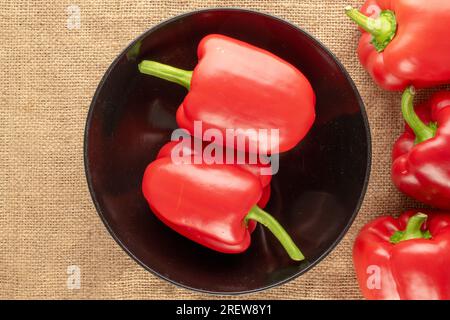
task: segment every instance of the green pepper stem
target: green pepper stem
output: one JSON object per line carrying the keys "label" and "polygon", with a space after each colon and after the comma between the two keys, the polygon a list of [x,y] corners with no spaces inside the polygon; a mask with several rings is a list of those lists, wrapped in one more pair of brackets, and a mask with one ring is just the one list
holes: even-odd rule
{"label": "green pepper stem", "polygon": [[381,11],[379,17],[374,19],[366,16],[356,9],[348,5],[345,9],[347,16],[351,18],[358,26],[372,35],[372,43],[375,47],[378,52],[382,52],[391,41],[395,35],[397,28],[397,24],[395,14],[389,10],[385,10]]}
{"label": "green pepper stem", "polygon": [[427,215],[423,213],[418,213],[413,216],[409,218],[405,231],[398,231],[393,234],[390,239],[390,243],[396,244],[403,241],[414,239],[430,239],[431,235],[429,231],[422,231],[421,228],[423,224],[427,220]]}
{"label": "green pepper stem", "polygon": [[138,64],[139,72],[150,75],[170,81],[179,84],[183,86],[189,90],[192,76],[192,71],[185,70],[177,68],[164,64],[154,61],[145,60]]}
{"label": "green pepper stem", "polygon": [[245,223],[247,224],[249,220],[254,220],[260,223],[269,229],[273,234],[280,242],[292,260],[299,261],[306,259],[302,253],[293,241],[292,239],[286,231],[273,216],[263,210],[256,205],[254,205],[245,218]]}
{"label": "green pepper stem", "polygon": [[404,118],[406,122],[413,131],[416,137],[415,144],[420,143],[434,137],[436,133],[436,125],[426,125],[417,115],[414,110],[413,102],[415,94],[415,90],[413,86],[409,86],[404,92],[402,96],[402,100],[401,104],[402,112]]}

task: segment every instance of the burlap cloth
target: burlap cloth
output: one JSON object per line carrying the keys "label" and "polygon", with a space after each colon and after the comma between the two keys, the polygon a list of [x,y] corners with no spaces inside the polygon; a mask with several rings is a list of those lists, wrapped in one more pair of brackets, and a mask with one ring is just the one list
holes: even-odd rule
{"label": "burlap cloth", "polygon": [[[205,295],[178,288],[154,276],[135,263],[113,240],[100,220],[91,201],[86,182],[83,163],[83,135],[86,117],[93,94],[103,74],[118,53],[132,40],[148,28],[169,17],[198,8],[225,6],[251,8],[281,17],[305,29],[331,49],[346,67],[359,89],[367,108],[373,140],[373,162],[370,183],[363,206],[355,222],[345,238],[327,258],[306,274],[289,283],[267,291],[237,298],[340,299],[361,299],[352,266],[351,247],[357,232],[365,222],[382,213],[393,213],[416,204],[399,194],[390,182],[390,147],[402,128],[399,105],[399,94],[385,92],[375,86],[358,62],[355,52],[359,32],[344,14],[343,7],[348,4],[360,6],[363,0],[225,1],[130,1],[47,1],[3,0],[0,9],[0,211],[0,298],[147,298],[151,299],[178,298],[212,298]],[[78,265],[81,270],[81,289],[69,290],[66,285],[68,265]],[[78,5],[81,11],[81,29],[67,29],[67,7],[72,4]]]}

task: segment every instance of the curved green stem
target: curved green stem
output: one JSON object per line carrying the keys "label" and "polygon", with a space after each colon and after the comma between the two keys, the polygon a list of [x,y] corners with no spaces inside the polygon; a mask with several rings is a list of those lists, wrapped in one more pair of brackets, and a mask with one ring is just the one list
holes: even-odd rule
{"label": "curved green stem", "polygon": [[306,259],[302,253],[293,241],[292,239],[286,231],[278,222],[274,217],[257,206],[255,204],[245,218],[245,223],[247,224],[249,220],[254,220],[260,223],[269,229],[273,234],[280,242],[292,260],[299,261]]}
{"label": "curved green stem", "polygon": [[422,231],[421,228],[423,224],[427,220],[427,215],[423,213],[417,213],[409,219],[405,231],[398,231],[393,234],[390,239],[390,243],[396,244],[403,241],[414,239],[430,239],[431,235],[429,231]]}
{"label": "curved green stem", "polygon": [[401,105],[403,116],[406,122],[413,131],[416,136],[415,144],[416,144],[427,140],[434,137],[436,133],[436,125],[432,124],[427,126],[417,115],[414,110],[413,102],[415,94],[415,90],[413,86],[409,86],[404,92],[402,96],[402,100]]}
{"label": "curved green stem", "polygon": [[189,90],[192,76],[192,71],[185,70],[177,68],[154,61],[145,60],[138,64],[139,72],[161,78],[181,85]]}
{"label": "curved green stem", "polygon": [[356,9],[352,8],[351,6],[347,6],[345,9],[347,15],[359,26],[366,31],[372,35],[372,43],[375,47],[378,52],[382,52],[391,41],[395,35],[397,28],[397,24],[395,15],[392,11],[388,10],[382,10],[378,18],[371,18],[366,16],[360,12]]}

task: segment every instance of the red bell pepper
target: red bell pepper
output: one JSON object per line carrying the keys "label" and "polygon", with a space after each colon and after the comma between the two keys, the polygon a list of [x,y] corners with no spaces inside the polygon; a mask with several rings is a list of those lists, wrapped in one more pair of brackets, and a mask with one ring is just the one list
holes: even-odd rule
{"label": "red bell pepper", "polygon": [[353,251],[353,259],[357,277],[361,291],[366,299],[450,299],[450,273],[448,269],[450,264],[450,215],[446,213],[433,212],[419,213],[415,210],[406,212],[397,219],[389,216],[377,218],[363,227],[355,241]]}
{"label": "red bell pepper", "polygon": [[350,7],[346,8],[346,14],[364,30],[358,46],[358,55],[360,61],[378,85],[387,90],[404,90],[409,84],[419,88],[433,86],[439,84],[450,83],[450,41],[447,33],[450,28],[450,0],[367,0],[360,11]]}
{"label": "red bell pepper", "polygon": [[405,132],[401,135],[394,145],[392,155],[393,162],[391,173],[392,179],[397,188],[407,195],[434,207],[444,209],[450,209],[450,92],[446,91],[438,92],[427,102],[414,110],[413,101],[415,90],[411,87],[405,90],[402,100],[402,110],[404,118],[407,124]]}
{"label": "red bell pepper", "polygon": [[145,171],[142,186],[143,193],[153,212],[161,221],[182,235],[200,244],[217,251],[225,253],[239,253],[244,251],[250,246],[250,231],[248,227],[249,221],[254,220],[265,226],[276,236],[292,259],[298,261],[303,260],[304,256],[284,229],[273,217],[256,205],[263,193],[263,188],[258,177],[237,165],[229,164],[195,164],[191,162],[181,163],[174,163],[170,157],[161,157],[150,164]]}
{"label": "red bell pepper", "polygon": [[[163,146],[158,153],[157,158],[166,157],[171,157],[173,152],[177,153],[176,156],[180,156],[182,157],[186,156],[194,158],[197,153],[194,145],[194,141],[189,141],[188,143],[180,141],[170,141]],[[234,158],[232,163],[239,165],[243,169],[248,171],[252,173],[259,178],[261,184],[263,188],[269,186],[273,175],[261,175],[261,169],[265,168],[270,169],[270,165],[261,163],[260,158],[256,156],[256,163],[254,164],[249,163],[249,159],[247,154],[244,153],[245,159],[241,159],[245,163],[238,163],[238,154],[233,154]],[[199,154],[204,162],[209,156],[205,153],[205,149],[209,146],[213,146],[215,143],[202,142],[201,150],[198,150],[203,153]],[[222,158],[220,159],[221,163],[226,163],[226,150],[222,150]],[[215,161],[218,156],[216,155],[211,155],[210,163]],[[175,149],[178,145],[179,149]],[[193,158],[192,161],[196,161]]]}
{"label": "red bell pepper", "polygon": [[[255,175],[260,181],[261,185],[263,189],[263,193],[260,199],[257,204],[260,208],[264,208],[267,204],[270,199],[271,191],[270,183],[272,176],[270,175],[261,175],[261,170],[265,165],[258,163],[256,164],[238,164],[239,167]],[[163,146],[160,150],[157,156],[157,159],[165,157],[171,157],[173,152],[177,152],[176,147],[181,146],[178,156],[185,157],[194,157],[196,153],[195,149],[192,143],[186,144],[184,142],[174,141],[170,141]],[[251,220],[249,224],[251,227],[252,231],[256,225]],[[202,151],[208,145],[204,143],[202,146]],[[224,164],[226,159],[221,159]],[[195,161],[192,158],[191,161]],[[203,158],[205,156],[202,154]],[[225,156],[225,153],[222,154]]]}
{"label": "red bell pepper", "polygon": [[[292,65],[267,51],[238,40],[221,35],[212,34],[205,37],[198,46],[198,64],[193,71],[182,70],[152,61],[142,61],[139,65],[140,72],[162,78],[185,86],[189,91],[177,113],[177,124],[194,135],[194,121],[202,121],[202,135],[206,129],[218,129],[226,138],[226,129],[235,129],[235,138],[224,141],[223,145],[249,152],[248,145],[257,146],[259,154],[270,154],[286,151],[298,144],[311,128],[315,118],[315,95],[309,82],[303,74]],[[249,130],[260,130],[258,129],[279,130],[279,142],[269,135],[254,135]],[[244,149],[237,144],[239,140],[248,142]]]}

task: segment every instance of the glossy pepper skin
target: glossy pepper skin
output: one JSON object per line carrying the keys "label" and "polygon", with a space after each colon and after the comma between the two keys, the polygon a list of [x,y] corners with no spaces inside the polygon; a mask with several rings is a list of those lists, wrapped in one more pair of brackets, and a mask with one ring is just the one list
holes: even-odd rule
{"label": "glossy pepper skin", "polygon": [[450,24],[450,1],[444,0],[367,0],[359,12],[351,7],[346,8],[346,14],[362,28],[363,32],[358,45],[358,52],[359,60],[379,86],[387,90],[404,90],[407,86],[412,85],[418,88],[429,87],[440,84],[450,83],[450,39],[448,35]]}
{"label": "glossy pepper skin", "polygon": [[450,92],[442,91],[433,95],[430,100],[415,109],[413,105],[414,90],[412,87],[405,90],[402,100],[402,110],[406,123],[405,131],[399,138],[394,145],[392,153],[392,165],[391,174],[393,182],[399,190],[411,197],[436,208],[450,210]]}
{"label": "glossy pepper skin", "polygon": [[[194,121],[202,121],[202,133],[208,129],[219,129],[225,138],[227,129],[242,129],[237,138],[245,138],[249,142],[242,151],[248,152],[250,144],[258,147],[258,153],[269,154],[287,151],[299,143],[311,128],[315,118],[315,95],[309,82],[299,70],[287,62],[267,51],[238,40],[218,34],[212,34],[203,38],[198,46],[198,63],[193,72],[170,67],[153,61],[142,61],[139,65],[140,72],[162,78],[185,86],[189,91],[177,112],[177,122],[180,127],[186,129],[194,136]],[[266,137],[252,135],[247,129],[255,130],[264,129],[279,129],[279,142]],[[228,147],[235,147],[237,139],[230,139],[225,142]]]}
{"label": "glossy pepper skin", "polygon": [[[264,166],[261,164],[239,164],[238,166],[242,169],[247,171],[255,175],[259,180],[263,189],[263,192],[257,204],[260,208],[264,208],[267,204],[270,199],[271,191],[270,183],[272,176],[270,175],[261,175],[260,169]],[[157,156],[157,159],[165,157],[171,157],[173,152],[178,153],[179,156],[184,157],[193,157],[196,153],[195,146],[194,148],[193,143],[186,143],[178,141],[171,141],[162,146]],[[249,222],[250,229],[253,230],[256,225],[253,220]],[[208,144],[203,144],[201,148],[205,148]],[[225,163],[224,159],[221,160]]]}
{"label": "glossy pepper skin", "polygon": [[293,260],[299,261],[305,258],[287,233],[275,219],[256,205],[263,193],[263,188],[258,178],[254,174],[235,165],[229,164],[196,164],[189,162],[176,164],[170,157],[161,157],[152,162],[145,171],[142,184],[142,191],[154,214],[164,223],[180,234],[208,248],[224,253],[240,253],[246,250],[250,244],[250,234],[249,221],[254,220],[267,227],[276,236]]}
{"label": "glossy pepper skin", "polygon": [[450,214],[422,210],[426,214],[415,211],[404,212],[398,219],[388,216],[380,217],[370,222],[361,230],[354,243],[353,254],[354,265],[361,292],[365,298],[375,300],[387,299],[392,300],[431,299],[450,300],[450,274],[448,268],[450,264]]}
{"label": "glossy pepper skin", "polygon": [[[173,152],[177,156],[189,156],[194,157],[198,154],[195,148],[195,142],[191,141],[186,142],[182,141],[171,141],[162,146],[156,158],[167,157],[171,157]],[[270,169],[270,164],[262,164],[257,158],[255,164],[248,163],[248,159],[244,159],[245,163],[238,163],[236,154],[234,154],[234,164],[238,165],[241,168],[252,173],[259,179],[262,186],[264,188],[269,186],[273,175],[265,175],[261,174],[261,169],[264,168]],[[216,147],[221,147],[217,145],[214,146],[215,143],[201,142],[201,146],[200,155],[204,161],[209,157],[206,155],[205,148],[213,147],[209,150]],[[222,150],[222,154],[223,158],[221,160],[222,163],[226,163],[226,150]],[[210,162],[213,162],[217,159],[213,159],[212,156]]]}

